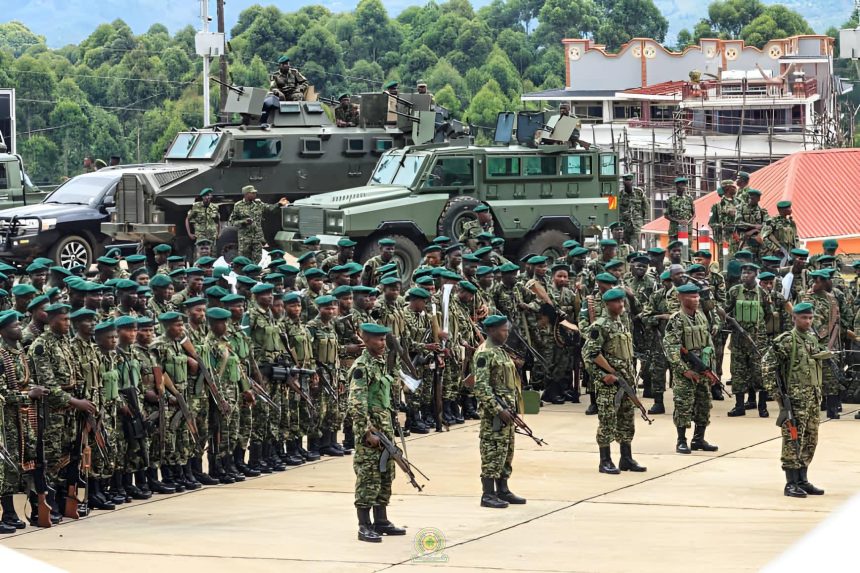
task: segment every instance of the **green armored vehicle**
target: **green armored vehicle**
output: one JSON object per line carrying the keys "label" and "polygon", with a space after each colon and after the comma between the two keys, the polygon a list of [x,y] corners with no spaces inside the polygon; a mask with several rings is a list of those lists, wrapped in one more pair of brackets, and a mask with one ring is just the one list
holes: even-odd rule
{"label": "green armored vehicle", "polygon": [[1,133],[0,136],[0,209],[2,209],[40,202],[47,194],[32,184],[24,169],[21,156],[13,153],[9,153]]}
{"label": "green armored vehicle", "polygon": [[[211,186],[215,203],[220,205],[222,222],[227,220],[234,202],[240,199],[242,186],[254,185],[261,200],[272,203],[285,196],[291,200],[315,194],[353,186],[366,181],[383,152],[417,142],[433,140],[437,133],[436,111],[431,111],[431,95],[402,94],[393,105],[389,103],[390,96],[383,93],[361,94],[359,127],[337,127],[331,107],[320,101],[283,101],[267,126],[238,124],[220,125],[179,133],[165,153],[164,163],[125,166],[103,169],[99,172],[121,175],[116,191],[116,208],[108,222],[102,224],[101,231],[115,241],[141,242],[145,245],[164,242],[173,243],[175,250],[184,251],[191,245],[184,224],[186,215],[201,189]],[[266,89],[232,87],[225,111],[250,116],[259,115]],[[237,242],[236,228],[223,226],[216,250],[221,255]],[[266,226],[267,236],[272,237],[279,226],[276,216]]]}
{"label": "green armored vehicle", "polygon": [[578,149],[567,144],[569,135],[556,140],[520,128],[515,143],[510,136],[511,117],[498,121],[508,125],[508,135],[500,137],[497,128],[496,145],[484,147],[456,143],[420,145],[387,151],[380,159],[367,185],[314,196],[297,201],[281,210],[282,230],[275,236],[278,246],[297,253],[302,239],[312,235],[320,237],[322,246],[334,246],[340,237],[347,236],[359,243],[356,249],[357,258],[363,262],[375,254],[377,241],[385,236],[397,240],[396,255],[406,278],[422,259],[421,251],[437,234],[457,239],[465,222],[476,217],[471,210],[481,202],[487,203],[492,211],[495,235],[504,237],[506,256],[518,258],[527,254],[561,254],[564,240],[591,237],[617,218],[618,160],[616,153],[595,148]]}

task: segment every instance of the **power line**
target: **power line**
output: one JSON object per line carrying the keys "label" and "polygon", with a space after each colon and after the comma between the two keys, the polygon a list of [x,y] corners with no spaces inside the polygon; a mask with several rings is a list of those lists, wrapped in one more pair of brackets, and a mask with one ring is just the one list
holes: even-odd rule
{"label": "power line", "polygon": [[76,72],[72,72],[64,74],[53,74],[48,72],[44,72],[32,70],[20,70],[10,69],[9,72],[23,74],[28,74],[48,76],[55,75],[61,78],[70,76],[75,77],[79,77],[116,80],[125,81],[134,81],[154,83],[164,83],[184,85],[196,84],[200,84],[199,80],[182,81],[147,78],[124,77],[89,74],[84,74]]}

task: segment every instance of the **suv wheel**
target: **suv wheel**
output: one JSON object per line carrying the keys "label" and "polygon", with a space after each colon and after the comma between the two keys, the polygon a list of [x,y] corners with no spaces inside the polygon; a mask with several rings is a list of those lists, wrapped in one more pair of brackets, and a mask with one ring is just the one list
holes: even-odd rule
{"label": "suv wheel", "polygon": [[477,219],[477,217],[473,212],[474,208],[480,204],[480,201],[470,196],[459,196],[451,199],[446,205],[439,218],[437,225],[437,235],[444,235],[450,237],[452,242],[457,242],[463,231],[463,227],[466,222]]}
{"label": "suv wheel", "polygon": [[83,265],[88,271],[93,262],[93,249],[89,242],[83,237],[75,235],[68,235],[58,240],[52,247],[49,254],[49,258],[53,259],[58,265],[68,269],[78,264]]}
{"label": "suv wheel", "polygon": [[528,254],[532,254],[540,256],[548,256],[550,259],[563,258],[566,254],[562,244],[571,237],[566,233],[556,229],[546,229],[537,232],[523,242],[519,255],[520,258]]}

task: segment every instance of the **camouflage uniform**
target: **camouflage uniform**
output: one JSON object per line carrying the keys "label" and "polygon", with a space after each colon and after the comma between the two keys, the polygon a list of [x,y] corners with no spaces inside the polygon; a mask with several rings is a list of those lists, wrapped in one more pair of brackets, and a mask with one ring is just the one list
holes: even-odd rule
{"label": "camouflage uniform", "polygon": [[662,395],[666,389],[666,374],[668,366],[663,346],[663,338],[667,321],[657,318],[660,315],[671,315],[666,298],[667,292],[665,288],[657,288],[650,296],[642,311],[646,344],[645,353],[646,374],[642,376],[650,381],[653,395]]}
{"label": "camouflage uniform", "polygon": [[431,327],[430,315],[426,311],[419,313],[413,312],[407,308],[404,312],[404,317],[406,325],[406,331],[404,339],[407,348],[413,361],[418,357],[423,364],[417,368],[421,377],[422,382],[414,393],[407,390],[407,403],[410,409],[410,416],[415,416],[422,407],[429,407],[432,396],[432,379],[433,371],[429,366],[433,361],[433,356],[424,349],[424,343],[431,341],[425,335]]}
{"label": "camouflage uniform", "polygon": [[[740,204],[737,211],[735,224],[745,223],[752,225],[763,225],[767,221],[769,217],[766,211],[758,204],[754,205],[747,200]],[[742,239],[743,248],[750,251],[753,255],[753,262],[759,263],[761,254],[762,247],[755,237],[748,237],[745,241]],[[743,235],[745,230],[739,228],[738,233]]]}
{"label": "camouflage uniform", "polygon": [[778,336],[764,357],[763,364],[764,385],[770,393],[780,399],[780,390],[777,384],[778,371],[787,388],[796,423],[800,453],[798,457],[786,425],[781,424],[782,443],[781,460],[783,470],[792,470],[808,467],[812,460],[818,443],[819,407],[822,397],[822,362],[811,357],[821,350],[816,334],[811,331],[803,333],[795,328]]}
{"label": "camouflage uniform", "polygon": [[[143,406],[142,364],[139,355],[135,352],[133,347],[124,348],[120,347],[118,351],[119,356],[118,369],[118,380],[120,389],[129,388],[134,388],[137,395],[137,402],[141,410],[141,415],[146,416]],[[119,461],[126,472],[135,472],[146,469],[150,445],[150,441],[146,435],[138,440],[126,434],[126,453],[125,458]],[[128,402],[124,397],[122,402]]]}
{"label": "camouflage uniform", "polygon": [[230,335],[229,331],[222,338],[211,332],[206,336],[200,351],[200,358],[211,374],[221,396],[228,403],[229,411],[225,414],[220,410],[221,404],[213,404],[213,418],[210,427],[211,434],[210,451],[217,451],[218,458],[232,457],[239,435],[239,417],[240,385],[242,381],[242,365],[239,357],[230,344]]}
{"label": "camouflage uniform", "polygon": [[619,317],[614,319],[604,312],[589,329],[583,349],[584,361],[596,388],[599,425],[596,438],[599,447],[608,447],[614,440],[623,445],[631,443],[635,432],[634,419],[634,407],[632,401],[627,396],[616,411],[614,400],[619,386],[604,383],[602,379],[606,373],[593,362],[595,358],[602,354],[619,375],[635,388],[635,368],[632,339],[632,335],[625,322]]}
{"label": "camouflage uniform", "polygon": [[[230,322],[227,337],[231,351],[235,353],[239,361],[241,379],[239,388],[243,391],[250,388],[249,378],[251,377],[252,367],[250,362],[252,358],[251,339],[238,324]],[[239,400],[238,425],[236,443],[240,449],[247,450],[251,438],[253,415],[252,406],[243,400]],[[268,415],[270,406],[263,404],[260,409],[265,409]]]}
{"label": "camouflage uniform", "polygon": [[[314,359],[317,365],[328,378],[336,397],[332,397],[328,392],[323,391],[321,395],[321,403],[322,407],[319,431],[324,435],[328,432],[337,432],[343,422],[343,415],[339,409],[339,400],[342,393],[339,384],[338,370],[339,366],[337,333],[333,319],[326,324],[318,317],[307,323],[307,329],[311,335],[311,345]],[[321,378],[320,386],[324,384]]]}
{"label": "camouflage uniform", "polygon": [[[315,436],[320,423],[319,418],[320,413],[319,406],[319,388],[311,388],[306,377],[302,377],[299,381],[303,389],[314,402],[317,409],[315,414],[295,391],[289,393],[289,427],[288,437],[293,440],[301,440],[302,436]],[[285,325],[291,351],[291,356],[296,367],[314,369],[313,358],[312,335],[306,326],[299,319],[294,321],[287,318]]]}
{"label": "camouflage uniform", "polygon": [[478,400],[480,417],[479,448],[481,459],[481,478],[506,479],[511,475],[515,444],[514,424],[502,425],[497,432],[493,428],[493,423],[501,408],[493,395],[498,395],[517,413],[523,413],[522,397],[515,365],[507,353],[488,339],[475,352],[473,368],[475,375],[474,393]]}
{"label": "camouflage uniform", "polygon": [[353,428],[356,439],[356,448],[352,466],[356,475],[355,492],[355,507],[360,508],[369,508],[375,506],[387,506],[391,496],[391,487],[395,474],[395,462],[390,458],[383,472],[379,467],[382,451],[365,445],[365,435],[371,428],[384,434],[389,440],[393,441],[392,412],[391,396],[394,379],[387,374],[384,359],[373,357],[366,349],[354,363],[348,374],[350,382],[349,397],[349,414],[353,421]]}
{"label": "camouflage uniform", "polygon": [[[761,248],[763,256],[771,255],[780,256],[788,256],[791,250],[799,246],[797,227],[792,217],[785,217],[778,215],[766,221],[763,226],[760,236],[764,242]],[[783,253],[780,246],[785,248],[789,253]]]}
{"label": "camouflage uniform", "polygon": [[478,235],[484,232],[495,234],[493,225],[491,220],[487,225],[483,226],[476,218],[463,223],[462,231],[458,239],[459,243],[468,247],[472,251],[476,250]]}
{"label": "camouflage uniform", "polygon": [[336,318],[335,327],[337,335],[340,367],[338,371],[338,382],[345,390],[339,397],[338,409],[344,416],[344,432],[348,437],[352,431],[352,423],[348,416],[348,397],[349,381],[346,375],[358,356],[350,353],[346,350],[346,345],[354,345],[362,343],[357,326],[365,322],[372,322],[362,318],[360,312],[354,307],[348,315]]}
{"label": "camouflage uniform", "polygon": [[[545,357],[552,363],[549,373],[549,379],[555,386],[558,391],[562,392],[570,386],[573,369],[573,353],[579,350],[568,346],[560,346],[554,336],[554,333],[550,327],[550,343],[551,354]],[[547,288],[547,293],[557,309],[564,313],[572,323],[582,306],[576,292],[566,287],[559,289],[550,283]]]}
{"label": "camouflage uniform", "polygon": [[[388,304],[383,297],[380,297],[371,313],[374,317],[377,324],[390,328],[393,336],[403,344],[405,335],[407,331],[407,326],[404,309],[398,304]],[[394,366],[390,369],[389,373],[394,380],[392,387],[392,398],[394,406],[399,407],[400,401],[400,382],[398,377],[399,365],[399,357],[394,362]]]}
{"label": "camouflage uniform", "polygon": [[[666,215],[682,221],[688,221],[694,216],[694,205],[693,198],[688,194],[680,195],[674,194],[667,199],[665,210]],[[670,220],[668,232],[670,242],[678,239],[678,223]]]}
{"label": "camouflage uniform", "polygon": [[188,220],[193,226],[193,230],[198,241],[204,239],[211,241],[214,246],[218,236],[218,226],[220,219],[218,206],[210,202],[208,206],[202,201],[197,201],[192,206],[188,214]]}
{"label": "camouflage uniform", "polygon": [[[824,292],[815,293],[811,291],[802,297],[802,302],[812,303],[814,316],[812,329],[817,337],[819,344],[830,350],[840,350],[840,314],[836,298],[832,293]],[[829,364],[824,363],[822,373],[822,390],[825,397],[839,395],[842,389],[838,380]]]}
{"label": "camouflage uniform", "polygon": [[[77,396],[91,401],[98,409],[101,415],[105,407],[106,396],[102,381],[100,377],[102,364],[101,353],[94,343],[74,336],[68,343],[75,358],[73,363],[74,377],[79,385],[75,392]],[[104,460],[98,450],[94,448],[92,463],[93,474],[98,477],[111,477],[112,471],[112,460]],[[105,429],[109,431],[107,423],[105,423]],[[91,443],[95,437],[90,436]],[[112,393],[117,389],[111,389]]]}
{"label": "camouflage uniform", "polygon": [[[196,413],[189,400],[191,394],[188,371],[188,358],[181,346],[179,341],[174,341],[162,336],[155,339],[150,349],[155,364],[160,364],[176,388],[186,401],[192,416]],[[167,465],[185,465],[197,448],[184,420],[174,430],[168,425],[165,438],[163,463]],[[183,417],[178,406],[169,406],[169,415],[171,419],[175,416]]]}
{"label": "camouflage uniform", "polygon": [[99,474],[104,478],[110,477],[117,471],[123,470],[127,449],[127,443],[119,425],[118,414],[118,407],[125,402],[119,394],[120,373],[119,368],[119,359],[116,350],[106,352],[100,351],[99,356],[100,362],[97,376],[98,387],[89,399],[99,408],[99,415],[103,426],[107,433],[109,448],[109,459],[102,459],[94,453],[93,470],[95,474]]}
{"label": "camouflage uniform", "polygon": [[[166,403],[166,396],[158,397],[158,392],[156,388],[153,367],[159,365],[154,360],[149,348],[136,343],[132,348],[133,357],[140,363],[141,384],[144,397],[141,402],[141,409],[144,416],[148,418],[160,410],[160,403]],[[162,422],[155,419],[152,435],[149,441],[149,468],[159,468],[164,462],[163,456],[164,446],[161,442],[159,430],[159,424],[164,423],[166,438],[166,427],[170,420],[166,419]],[[151,391],[156,395],[157,399],[152,401],[146,398],[146,394]],[[168,411],[165,405],[164,414],[166,418]]]}
{"label": "camouflage uniform", "polygon": [[[235,203],[229,219],[229,224],[238,228],[238,250],[237,255],[245,256],[255,264],[260,261],[262,254],[262,248],[265,242],[262,223],[264,214],[273,212],[279,208],[279,203],[269,204],[263,203],[259,198],[249,202],[243,198]],[[250,223],[245,222],[248,218],[252,219]]]}
{"label": "camouflage uniform", "polygon": [[357,126],[359,119],[359,110],[358,106],[354,104],[351,104],[345,108],[341,105],[334,108],[335,120],[345,122],[348,124],[352,124],[352,126]]}
{"label": "camouflage uniform", "polygon": [[713,348],[707,317],[702,312],[697,310],[694,316],[690,316],[682,309],[672,315],[666,327],[663,343],[665,353],[674,383],[674,403],[673,422],[676,427],[688,428],[691,421],[703,428],[709,424],[711,404],[711,393],[705,378],[694,382],[683,376],[684,372],[690,369],[682,356],[681,347],[700,355],[705,364],[710,365],[709,350]]}
{"label": "camouflage uniform", "polygon": [[295,68],[291,67],[285,74],[280,70],[271,75],[270,90],[277,90],[284,96],[279,98],[283,101],[300,101],[304,98],[304,93],[308,88],[308,80]]}
{"label": "camouflage uniform", "polygon": [[[32,428],[27,421],[28,410],[31,405],[27,393],[30,382],[30,371],[26,355],[20,345],[10,346],[4,341],[0,341],[0,433],[0,438],[15,461],[21,466],[35,458],[34,439]],[[16,493],[19,479],[18,475],[4,464],[0,464],[0,496],[10,495]]]}
{"label": "camouflage uniform", "polygon": [[[362,274],[362,284],[373,287],[377,286],[381,277],[379,275],[377,269],[382,266],[389,263],[396,262],[395,258],[387,262],[383,261],[381,255],[376,255],[365,262]],[[398,274],[401,272],[398,264]]]}
{"label": "camouflage uniform", "polygon": [[[254,357],[258,364],[263,369],[276,361],[286,350],[281,337],[282,329],[270,310],[254,304],[250,306],[248,311],[249,331]],[[261,443],[276,438],[280,432],[281,419],[277,419],[276,412],[271,411],[258,399],[253,409],[251,436],[252,441]],[[288,416],[287,408],[283,407],[287,398],[287,391],[286,384],[277,385],[270,381],[270,394],[274,401],[281,406],[283,415]]]}
{"label": "camouflage uniform", "polygon": [[634,186],[629,193],[623,187],[619,192],[619,220],[623,222],[624,236],[626,241],[636,247],[640,246],[640,238],[641,228],[650,215],[650,206],[648,198],[641,187]]}
{"label": "camouflage uniform", "polygon": [[712,206],[709,224],[713,232],[715,241],[717,245],[722,245],[723,242],[728,242],[729,250],[726,260],[730,260],[738,249],[739,240],[735,232],[735,222],[738,209],[740,205],[740,200],[735,196],[731,198],[723,196],[720,201]]}
{"label": "camouflage uniform", "polygon": [[773,310],[769,295],[762,287],[756,285],[751,289],[747,289],[742,283],[732,287],[727,294],[726,307],[727,313],[735,318],[743,329],[750,335],[755,343],[755,348],[742,336],[732,332],[731,339],[731,362],[732,388],[735,393],[743,393],[761,390],[761,349],[764,343],[765,325],[765,316]]}

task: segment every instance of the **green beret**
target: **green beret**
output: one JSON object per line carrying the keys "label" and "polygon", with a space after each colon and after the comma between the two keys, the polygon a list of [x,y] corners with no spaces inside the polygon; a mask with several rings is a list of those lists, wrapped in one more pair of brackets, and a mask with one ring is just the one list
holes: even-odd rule
{"label": "green beret", "polygon": [[688,182],[687,178],[683,176],[679,176],[674,179],[674,183],[677,184],[682,183],[686,183]]}
{"label": "green beret", "polygon": [[757,277],[759,281],[766,280],[771,280],[775,279],[775,275],[773,273],[769,272],[760,272]]}
{"label": "green beret", "polygon": [[120,279],[115,283],[114,287],[118,290],[123,290],[136,289],[139,285],[134,281],[127,279]]}
{"label": "green beret", "polygon": [[319,237],[315,236],[310,236],[303,240],[303,244],[306,245],[319,244],[321,241]]}
{"label": "green beret", "polygon": [[818,257],[817,261],[819,264],[822,263],[829,263],[835,261],[835,257],[831,255],[822,255]]}
{"label": "green beret", "polygon": [[137,319],[134,317],[125,315],[117,318],[114,322],[114,326],[118,329],[123,328],[137,327],[138,323]]}
{"label": "green beret", "polygon": [[0,328],[4,328],[13,322],[17,321],[21,319],[23,315],[14,310],[9,310],[4,312],[0,313]]}
{"label": "green beret", "polygon": [[146,256],[141,254],[133,254],[126,257],[126,263],[133,264],[142,263],[146,261]]}
{"label": "green beret", "polygon": [[489,274],[490,274],[494,271],[493,267],[487,266],[479,266],[476,271],[476,275],[479,276],[483,276]]}
{"label": "green beret", "polygon": [[347,237],[343,237],[337,241],[337,246],[340,247],[353,247],[357,245],[357,242],[354,241]]}
{"label": "green beret", "polygon": [[603,273],[599,273],[595,278],[596,281],[611,284],[617,284],[618,280],[615,276],[605,272]]}
{"label": "green beret", "polygon": [[506,273],[517,272],[520,270],[519,266],[514,263],[509,262],[502,264],[499,268],[502,273]]}
{"label": "green beret", "polygon": [[568,255],[572,257],[579,257],[585,255],[589,253],[589,249],[584,247],[578,246],[569,251]]}
{"label": "green beret", "polygon": [[284,280],[284,275],[280,273],[270,273],[262,277],[263,282],[268,282],[275,283]]}
{"label": "green beret", "polygon": [[784,200],[786,201],[781,201],[777,202],[776,207],[779,209],[784,209],[791,208],[792,206],[792,202],[790,201]]}
{"label": "green beret", "polygon": [[206,316],[208,320],[227,320],[231,318],[232,314],[229,310],[222,308],[217,307],[213,307],[206,310]]}
{"label": "green beret", "polygon": [[206,305],[207,301],[205,297],[193,297],[185,300],[181,305],[185,308],[190,308],[196,306],[202,305]]}
{"label": "green beret", "polygon": [[397,271],[395,269],[384,274],[380,277],[380,284],[382,279],[390,278],[391,277],[400,279],[400,277]]}
{"label": "green beret", "polygon": [[339,297],[352,294],[353,290],[351,286],[347,285],[340,285],[331,292],[330,294],[335,297],[339,298]]}
{"label": "green beret", "polygon": [[185,275],[187,269],[183,268],[178,268],[168,273],[168,276],[172,278],[176,278]]}
{"label": "green beret", "polygon": [[325,306],[336,303],[337,299],[331,295],[324,295],[315,298],[314,302],[318,307]]}
{"label": "green beret", "polygon": [[9,293],[4,289],[0,288],[0,297],[8,297],[9,295]]}
{"label": "green beret", "polygon": [[284,251],[280,249],[273,249],[268,251],[271,259],[281,258],[285,255],[285,251]]}
{"label": "green beret", "polygon": [[708,258],[712,258],[712,253],[708,250],[697,250],[692,253],[692,256],[697,257]]}
{"label": "green beret", "polygon": [[44,310],[50,315],[57,314],[66,314],[71,310],[71,306],[64,304],[60,303],[56,303],[47,306]]}
{"label": "green beret", "polygon": [[571,271],[569,265],[562,263],[555,263],[550,269],[550,270],[553,274],[558,271],[562,271],[562,270],[567,272]]}
{"label": "green beret", "polygon": [[470,253],[463,256],[463,261],[469,262],[472,263],[479,263],[480,259],[473,253]]}
{"label": "green beret", "polygon": [[442,251],[442,247],[440,245],[436,244],[431,244],[424,248],[422,252],[425,254],[428,254],[434,252],[440,252]]}
{"label": "green beret", "polygon": [[351,276],[361,272],[363,268],[361,264],[354,262],[350,262],[343,266],[347,267],[347,276]]}
{"label": "green beret", "polygon": [[725,193],[723,187],[718,187],[717,189],[717,193],[719,197],[723,197]]}
{"label": "green beret", "polygon": [[385,90],[389,90],[389,89],[398,87],[400,81],[396,80],[391,80],[389,81],[384,83],[383,85],[383,89]]}
{"label": "green beret", "polygon": [[547,262],[547,256],[542,256],[537,255],[530,257],[527,261],[528,264],[533,265],[538,265],[543,264]]}
{"label": "green beret", "polygon": [[684,246],[682,242],[678,240],[674,240],[667,245],[669,250],[670,250]]}
{"label": "green beret", "polygon": [[277,61],[278,64],[290,62],[290,58],[286,55],[283,55],[279,57]]}
{"label": "green beret", "polygon": [[378,292],[375,288],[363,285],[359,285],[352,287],[353,294],[359,294],[366,295],[376,292],[374,293],[378,294]]}
{"label": "green beret", "polygon": [[365,333],[369,335],[385,335],[391,332],[390,328],[372,323],[362,323],[359,328]]}
{"label": "green beret", "polygon": [[184,314],[177,312],[173,311],[169,311],[158,315],[158,321],[165,323],[170,322],[181,321],[185,316]]}
{"label": "green beret", "polygon": [[381,274],[384,274],[391,271],[396,270],[397,270],[397,264],[393,262],[385,264],[377,268],[377,272]]}
{"label": "green beret", "polygon": [[633,262],[645,264],[647,265],[650,261],[650,259],[648,256],[639,254],[641,255],[634,256],[631,260]]}
{"label": "green beret", "polygon": [[571,239],[564,241],[563,246],[562,244],[563,248],[564,248],[569,250],[581,246],[581,243],[575,240]]}
{"label": "green beret", "polygon": [[476,213],[487,212],[489,211],[489,207],[485,204],[482,203],[478,205],[472,211]]}
{"label": "green beret", "polygon": [[148,286],[144,286],[142,285],[138,287],[137,292],[138,296],[140,296],[151,297],[152,295],[151,288]]}
{"label": "green beret", "polygon": [[400,278],[396,276],[391,276],[384,278],[379,283],[383,286],[399,285],[402,282]]}
{"label": "green beret", "polygon": [[61,293],[61,289],[57,287],[51,287],[51,288],[44,293],[49,299]]}
{"label": "green beret", "polygon": [[73,275],[74,276],[67,277],[63,279],[63,283],[71,290],[77,290],[83,292],[85,291],[85,288],[81,288],[88,283],[81,278]]}
{"label": "green beret", "polygon": [[304,253],[297,258],[297,263],[302,263],[310,259],[315,257],[316,253],[313,251],[309,251]]}
{"label": "green beret", "polygon": [[383,246],[394,246],[396,245],[396,241],[394,239],[388,238],[383,238],[378,241],[378,245]]}
{"label": "green beret", "polygon": [[411,298],[429,299],[431,295],[428,291],[420,287],[414,287],[407,292],[407,296]]}
{"label": "green beret", "polygon": [[698,272],[705,272],[706,270],[704,266],[700,264],[693,264],[688,267],[687,266],[686,272],[690,274]]}
{"label": "green beret", "polygon": [[342,101],[341,100],[350,98],[350,94],[348,93],[343,93],[338,97],[338,101]]}
{"label": "green beret", "polygon": [[25,268],[26,273],[31,274],[38,272],[45,271],[49,268],[39,263],[34,262],[29,265]]}
{"label": "green beret", "polygon": [[74,321],[91,317],[95,317],[97,315],[96,311],[89,309],[84,307],[75,311],[70,314],[70,319]]}
{"label": "green beret", "polygon": [[220,298],[220,302],[223,304],[228,305],[232,304],[246,301],[246,298],[242,295],[230,293]]}
{"label": "green beret", "polygon": [[100,264],[108,266],[113,266],[117,265],[119,261],[116,259],[104,256],[97,258],[97,263]]}
{"label": "green beret", "polygon": [[196,267],[200,268],[212,265],[216,260],[214,257],[208,256],[201,257],[194,263]]}
{"label": "green beret", "polygon": [[494,234],[486,231],[483,231],[477,235],[477,239],[490,240],[494,238]]}
{"label": "green beret", "polygon": [[611,230],[622,227],[622,223],[618,221],[615,221],[609,225],[609,229]]}
{"label": "green beret", "polygon": [[603,293],[601,297],[603,301],[607,302],[617,300],[624,299],[626,295],[622,289],[616,288],[612,288]]}
{"label": "green beret", "polygon": [[700,290],[698,286],[692,283],[687,283],[677,287],[676,290],[679,294],[689,294],[698,293]]}
{"label": "green beret", "polygon": [[27,306],[26,310],[29,312],[43,304],[46,304],[50,302],[49,296],[43,294],[34,298]]}
{"label": "green beret", "polygon": [[150,318],[145,316],[141,316],[136,319],[137,325],[139,329],[148,327],[152,327],[154,324],[154,320]]}
{"label": "green beret", "polygon": [[755,271],[759,271],[760,270],[760,266],[756,264],[751,262],[748,262],[741,265],[741,269],[751,269]]}
{"label": "green beret", "polygon": [[267,283],[259,283],[251,288],[251,293],[255,295],[259,294],[268,293],[273,291],[274,285]]}
{"label": "green beret", "polygon": [[480,258],[486,255],[487,254],[494,252],[493,251],[492,247],[488,246],[486,246],[475,250],[472,254],[477,257]]}
{"label": "green beret", "polygon": [[671,276],[670,270],[666,270],[661,273],[659,277],[661,281],[669,280]]}
{"label": "green beret", "polygon": [[814,306],[810,303],[802,302],[797,304],[793,308],[793,314],[813,314]]}
{"label": "green beret", "polygon": [[852,262],[852,267],[856,269],[859,268],[860,268],[860,260],[859,260]]}
{"label": "green beret", "polygon": [[155,288],[166,287],[172,284],[172,282],[168,276],[161,274],[157,274],[151,278],[149,284],[150,286]]}
{"label": "green beret", "polygon": [[209,187],[205,188],[204,188],[197,194],[201,197],[203,197],[212,193],[213,193],[213,189]]}
{"label": "green beret", "polygon": [[748,189],[747,192],[748,195],[761,196],[762,194],[763,193],[759,190],[757,189]]}
{"label": "green beret", "polygon": [[750,174],[748,172],[744,171],[739,171],[737,175],[737,178],[749,179],[750,178]]}
{"label": "green beret", "polygon": [[735,253],[735,258],[752,258],[753,254],[750,251],[746,250],[740,250]]}
{"label": "green beret", "polygon": [[315,267],[307,269],[303,272],[304,277],[308,279],[318,278],[322,278],[326,277],[326,273],[320,269]]}
{"label": "green beret", "polygon": [[415,283],[421,285],[430,285],[434,284],[434,279],[430,276],[424,276],[415,280]]}
{"label": "green beret", "polygon": [[808,257],[809,255],[809,251],[805,249],[797,248],[790,250],[790,254],[797,257]]}
{"label": "green beret", "polygon": [[11,289],[11,294],[16,297],[21,297],[38,293],[37,289],[30,284],[15,284]]}
{"label": "green beret", "polygon": [[285,264],[277,267],[277,270],[284,275],[295,274],[299,274],[299,269],[293,265]]}
{"label": "green beret", "polygon": [[252,261],[246,257],[242,256],[238,256],[233,259],[230,266],[238,266],[243,267],[249,264],[252,264]]}
{"label": "green beret", "polygon": [[283,297],[285,304],[289,304],[294,303],[301,302],[301,295],[297,292],[288,292]]}
{"label": "green beret", "polygon": [[659,247],[653,247],[648,249],[647,253],[652,256],[660,256],[664,255],[666,251],[663,248]]}
{"label": "green beret", "polygon": [[262,267],[253,263],[246,265],[242,268],[242,272],[248,274],[256,274],[262,272]]}
{"label": "green beret", "polygon": [[160,244],[156,246],[155,246],[153,250],[156,253],[168,253],[172,251],[172,249],[171,245],[167,244]]}
{"label": "green beret", "polygon": [[107,320],[102,322],[101,322],[95,326],[94,331],[95,334],[103,333],[104,332],[108,332],[116,330],[116,327],[113,320]]}
{"label": "green beret", "polygon": [[775,263],[779,263],[781,262],[781,258],[776,256],[770,255],[766,256],[760,258],[764,262]]}
{"label": "green beret", "polygon": [[500,237],[494,237],[491,241],[491,245],[496,246],[502,245],[505,243],[505,239]]}
{"label": "green beret", "polygon": [[483,325],[488,328],[490,328],[505,324],[508,322],[508,318],[503,315],[496,315],[488,315],[483,321]]}
{"label": "green beret", "polygon": [[229,267],[223,266],[215,266],[213,268],[212,277],[217,279],[230,274],[231,270]]}
{"label": "green beret", "polygon": [[461,280],[459,283],[460,288],[465,290],[471,293],[477,293],[477,288],[475,285],[470,282],[465,280]]}
{"label": "green beret", "polygon": [[442,269],[444,270],[439,275],[444,279],[459,281],[462,279],[461,275],[452,271],[446,269]]}
{"label": "green beret", "polygon": [[600,247],[617,247],[618,245],[617,241],[616,241],[612,239],[602,239],[599,243]]}
{"label": "green beret", "polygon": [[830,250],[838,248],[838,241],[834,239],[828,239],[824,241],[823,241],[822,245],[823,249]]}
{"label": "green beret", "polygon": [[172,255],[167,258],[167,262],[172,263],[186,262],[185,261],[185,257],[181,255]]}
{"label": "green beret", "polygon": [[455,243],[445,248],[445,254],[449,254],[456,251],[461,251],[462,249],[462,245],[460,244]]}
{"label": "green beret", "polygon": [[200,238],[195,241],[195,245],[198,246],[207,245],[211,245],[212,241],[209,239],[204,238]]}
{"label": "green beret", "polygon": [[618,259],[613,259],[605,264],[604,267],[605,270],[610,270],[617,267],[622,266],[623,266],[624,262]]}
{"label": "green beret", "polygon": [[252,287],[258,283],[252,278],[248,277],[244,275],[240,275],[236,277],[237,283],[241,283],[247,286]]}
{"label": "green beret", "polygon": [[451,238],[443,235],[440,235],[433,239],[433,243],[436,244],[441,244],[450,242]]}
{"label": "green beret", "polygon": [[220,299],[230,293],[219,286],[213,286],[206,289],[203,293],[209,298],[213,298]]}

